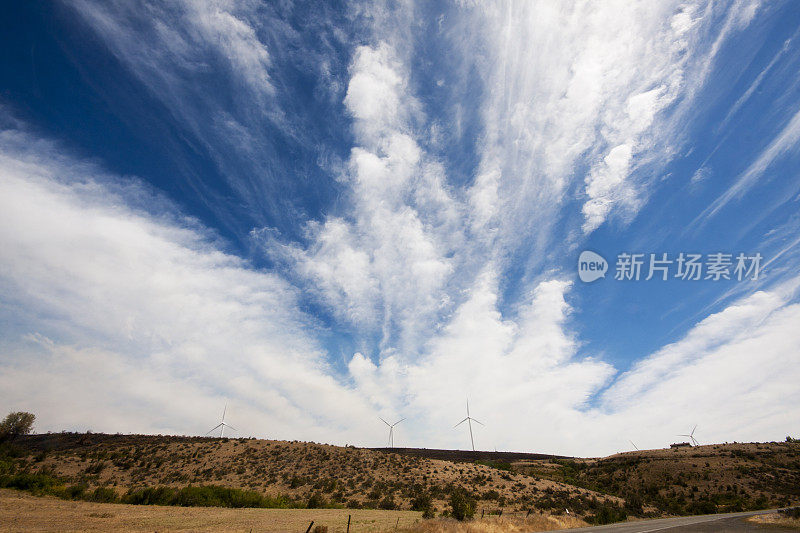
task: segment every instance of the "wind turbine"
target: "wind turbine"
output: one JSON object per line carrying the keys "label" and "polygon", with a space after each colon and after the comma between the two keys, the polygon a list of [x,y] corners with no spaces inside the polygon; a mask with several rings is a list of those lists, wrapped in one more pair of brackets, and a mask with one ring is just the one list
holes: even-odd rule
{"label": "wind turbine", "polygon": [[698,441],[695,439],[693,435],[696,429],[697,429],[697,425],[696,424],[690,433],[691,434],[680,434],[677,436],[683,436],[687,437],[691,439],[692,444],[696,446],[699,445]]}
{"label": "wind turbine", "polygon": [[386,421],[383,418],[379,417],[380,420],[386,424],[389,428],[389,440],[388,440],[390,449],[391,448],[393,448],[393,428],[401,422],[405,420],[405,418],[403,418],[393,424],[390,424]]}
{"label": "wind turbine", "polygon": [[454,426],[454,428],[460,425],[464,422],[468,423],[471,441],[472,446],[472,450],[475,451],[474,441],[471,423],[473,421],[481,425],[485,425],[484,424],[470,416],[468,400],[466,402],[466,407],[467,417]]}
{"label": "wind turbine", "polygon": [[226,427],[232,430],[237,431],[235,428],[225,423],[224,421],[227,408],[227,404],[225,406],[222,417],[221,423],[216,426],[207,432],[206,436],[213,432],[219,428],[220,430],[220,438],[224,437],[223,436],[224,430]]}
{"label": "wind turbine", "polygon": [[635,449],[637,451],[639,451],[639,448],[634,444],[632,440],[629,440],[629,441]]}

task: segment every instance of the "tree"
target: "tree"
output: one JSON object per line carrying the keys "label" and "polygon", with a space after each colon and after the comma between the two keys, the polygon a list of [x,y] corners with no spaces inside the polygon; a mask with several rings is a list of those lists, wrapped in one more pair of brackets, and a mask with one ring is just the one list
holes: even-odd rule
{"label": "tree", "polygon": [[35,419],[35,415],[27,412],[12,412],[7,415],[0,425],[0,442],[13,439],[20,435],[26,435],[31,433]]}

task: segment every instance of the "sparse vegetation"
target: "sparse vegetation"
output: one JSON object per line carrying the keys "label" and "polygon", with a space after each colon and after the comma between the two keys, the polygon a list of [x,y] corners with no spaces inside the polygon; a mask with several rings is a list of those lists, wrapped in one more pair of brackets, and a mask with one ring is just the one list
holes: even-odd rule
{"label": "sparse vegetation", "polygon": [[740,444],[701,446],[678,450],[654,450],[621,454],[602,459],[555,459],[551,461],[528,461],[512,464],[514,470],[624,498],[623,511],[629,516],[650,517],[667,514],[679,515],[745,511],[783,506],[800,502],[800,447],[795,442],[784,443]]}
{"label": "sparse vegetation", "polygon": [[[61,433],[19,438],[17,457],[9,461],[14,467],[7,474],[42,473],[57,479],[52,494],[71,499],[90,499],[98,487],[115,491],[118,501],[140,504],[202,505],[205,500],[198,497],[185,504],[174,494],[189,487],[212,486],[242,490],[278,500],[264,503],[252,497],[247,506],[419,510],[428,518],[445,511],[451,513],[451,496],[454,490],[463,490],[476,507],[489,513],[501,509],[511,512],[534,508],[548,511],[562,504],[558,494],[569,494],[567,501],[588,513],[593,499],[600,502],[610,499],[621,505],[623,500],[506,470],[510,465],[457,463],[355,448],[346,448],[310,443],[188,437],[168,437]],[[230,503],[217,503],[213,505],[234,505]]]}
{"label": "sparse vegetation", "polygon": [[529,516],[528,511],[550,517],[570,516],[592,524],[605,524],[636,517],[695,514],[786,506],[800,502],[800,446],[796,443],[741,444],[697,447],[678,451],[660,450],[622,454],[602,459],[574,459],[551,457],[507,463],[501,461],[453,462],[354,448],[346,448],[310,443],[186,437],[163,437],[65,433],[48,435],[21,436],[0,446],[0,486],[72,500],[127,503],[138,505],[207,506],[239,508],[327,508],[393,510],[415,510],[428,519],[438,515],[460,522],[475,516]]}

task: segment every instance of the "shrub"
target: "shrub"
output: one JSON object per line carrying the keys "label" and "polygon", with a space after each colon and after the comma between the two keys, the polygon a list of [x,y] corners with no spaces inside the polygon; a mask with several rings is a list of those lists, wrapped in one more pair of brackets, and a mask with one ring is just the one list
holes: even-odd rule
{"label": "shrub", "polygon": [[395,510],[396,506],[393,495],[392,494],[388,494],[379,502],[378,506],[380,509],[389,510]]}
{"label": "shrub", "polygon": [[172,505],[176,501],[177,495],[177,490],[167,487],[150,487],[142,489],[131,489],[123,499],[124,503],[139,505]]}
{"label": "shrub", "polygon": [[629,512],[636,515],[641,515],[643,512],[643,503],[641,498],[638,494],[634,493],[629,493],[625,498],[625,509]]}
{"label": "shrub", "polygon": [[452,491],[450,498],[451,514],[455,519],[461,521],[471,519],[474,515],[476,503],[463,488],[458,488]]}
{"label": "shrub", "polygon": [[411,501],[411,509],[415,511],[425,511],[432,506],[432,499],[429,493],[421,492],[416,495]]}
{"label": "shrub", "polygon": [[19,474],[0,476],[0,488],[10,488],[27,491],[36,494],[41,494],[48,493],[60,484],[59,480],[52,476],[42,473],[21,473]]}
{"label": "shrub", "polygon": [[116,502],[118,498],[116,492],[112,489],[104,487],[98,487],[91,493],[87,499],[90,501],[101,503],[111,503]]}
{"label": "shrub", "polygon": [[782,509],[781,508],[780,513],[789,518],[800,519],[800,507],[795,507],[793,508]]}
{"label": "shrub", "polygon": [[328,504],[324,497],[319,493],[312,494],[307,503],[307,508],[311,509],[312,508],[327,508]]}
{"label": "shrub", "polygon": [[268,502],[257,492],[211,485],[199,486],[191,486],[191,485],[180,490],[177,495],[173,504],[181,506],[201,506],[206,507],[210,506],[239,508],[248,507],[266,507]]}
{"label": "shrub", "polygon": [[597,513],[593,516],[587,517],[587,522],[597,525],[609,524],[626,520],[627,516],[626,512],[618,506],[610,503],[604,503],[599,509]]}
{"label": "shrub", "polygon": [[488,500],[498,500],[500,497],[500,493],[496,490],[492,489],[490,490],[489,490],[483,494],[483,499]]}

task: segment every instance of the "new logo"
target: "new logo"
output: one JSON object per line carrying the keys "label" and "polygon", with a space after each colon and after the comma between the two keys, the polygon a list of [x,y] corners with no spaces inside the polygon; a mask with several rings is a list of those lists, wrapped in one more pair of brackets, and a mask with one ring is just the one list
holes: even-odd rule
{"label": "new logo", "polygon": [[581,253],[578,260],[578,275],[581,281],[588,283],[596,280],[604,276],[608,269],[608,262],[601,256],[594,252],[586,250]]}

